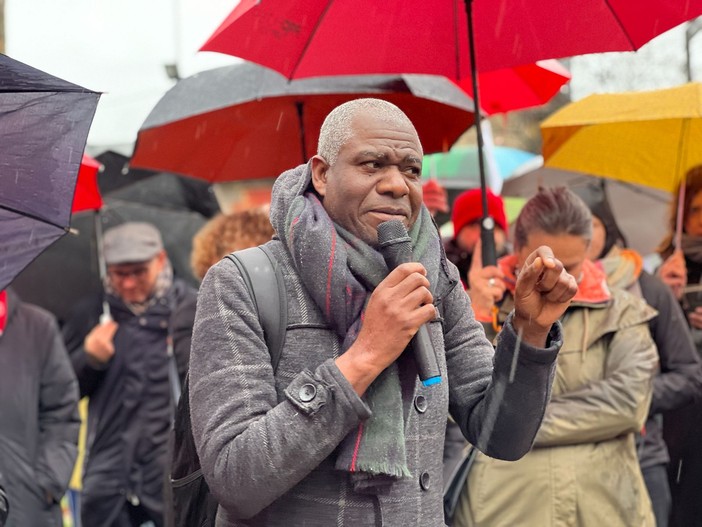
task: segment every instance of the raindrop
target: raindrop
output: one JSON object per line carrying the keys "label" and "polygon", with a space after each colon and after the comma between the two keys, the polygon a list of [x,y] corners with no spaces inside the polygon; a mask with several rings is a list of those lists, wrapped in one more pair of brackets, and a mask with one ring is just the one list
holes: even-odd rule
{"label": "raindrop", "polygon": [[509,378],[509,383],[512,384],[514,380],[518,361],[522,339],[523,331],[523,327],[520,327],[515,344],[515,349],[513,355],[510,371]]}

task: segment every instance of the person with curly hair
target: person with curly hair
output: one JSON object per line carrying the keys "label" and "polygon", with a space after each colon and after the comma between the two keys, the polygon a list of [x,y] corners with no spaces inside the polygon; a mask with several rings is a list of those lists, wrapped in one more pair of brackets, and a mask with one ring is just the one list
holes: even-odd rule
{"label": "person with curly hair", "polygon": [[227,214],[222,213],[217,215],[207,222],[193,238],[193,248],[191,254],[191,266],[194,274],[199,280],[203,279],[208,269],[229,253],[238,250],[256,246],[267,242],[272,238],[274,231],[269,219],[267,210],[261,207]]}

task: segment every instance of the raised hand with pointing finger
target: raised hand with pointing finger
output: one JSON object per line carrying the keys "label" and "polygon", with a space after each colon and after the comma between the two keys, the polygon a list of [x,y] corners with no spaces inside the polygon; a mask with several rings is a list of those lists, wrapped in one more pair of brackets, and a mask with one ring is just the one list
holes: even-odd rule
{"label": "raised hand with pointing finger", "polygon": [[575,278],[566,271],[562,262],[555,258],[553,251],[548,246],[540,246],[528,256],[521,269],[517,279],[514,294],[514,316],[513,323],[517,331],[521,332],[525,341],[537,345],[543,345],[552,325],[559,320],[569,306],[571,300],[577,292],[578,288]]}

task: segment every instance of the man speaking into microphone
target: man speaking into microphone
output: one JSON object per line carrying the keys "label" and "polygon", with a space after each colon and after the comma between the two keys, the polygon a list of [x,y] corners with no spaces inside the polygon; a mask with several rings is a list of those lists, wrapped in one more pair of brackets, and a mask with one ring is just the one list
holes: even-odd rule
{"label": "man speaking into microphone", "polygon": [[[532,253],[517,281],[514,311],[505,324],[495,350],[476,321],[455,267],[445,259],[438,232],[421,198],[422,147],[413,125],[401,109],[377,99],[361,99],[336,107],[322,124],[317,153],[308,163],[281,174],[274,186],[270,217],[278,237],[267,244],[282,271],[287,291],[287,330],[280,360],[274,371],[253,300],[235,264],[225,259],[209,271],[200,289],[190,362],[190,396],[193,433],[206,481],[219,503],[217,526],[370,526],[443,525],[442,452],[446,419],[449,411],[469,441],[487,455],[507,460],[517,460],[530,449],[549,398],[552,376],[562,337],[558,321],[577,289],[576,283],[546,246]],[[409,257],[388,257],[386,239],[379,243],[379,225],[399,221],[404,229],[387,239],[409,243]],[[418,353],[435,364],[439,372],[422,373]],[[417,332],[427,335],[418,346]]]}

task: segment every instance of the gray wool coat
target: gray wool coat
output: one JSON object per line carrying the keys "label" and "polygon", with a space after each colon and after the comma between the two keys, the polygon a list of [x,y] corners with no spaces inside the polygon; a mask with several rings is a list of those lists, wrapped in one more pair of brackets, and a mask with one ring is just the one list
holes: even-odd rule
{"label": "gray wool coat", "polygon": [[283,245],[276,239],[268,244],[281,264],[287,288],[288,327],[279,366],[274,375],[252,299],[233,263],[225,259],[210,269],[201,286],[192,341],[190,372],[190,398],[193,433],[206,480],[220,504],[217,527],[264,526],[443,526],[442,491],[442,453],[446,421],[449,410],[469,440],[488,455],[509,460],[519,459],[530,449],[549,398],[554,364],[562,340],[560,325],[554,324],[547,349],[537,349],[521,343],[512,378],[509,382],[517,338],[510,322],[506,323],[496,352],[473,315],[469,299],[459,284],[457,270],[451,265],[452,280],[435,299],[440,317],[428,325],[444,379],[440,385],[425,387],[417,380],[413,358],[404,355],[399,361],[400,372],[413,381],[403,387],[407,460],[412,475],[393,484],[388,492],[377,496],[355,493],[346,473],[334,469],[336,447],[372,412],[337,369],[334,360],[339,354],[340,342],[303,286]]}

